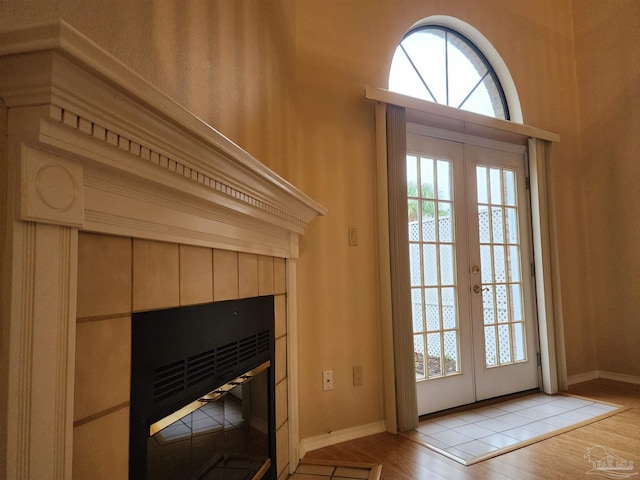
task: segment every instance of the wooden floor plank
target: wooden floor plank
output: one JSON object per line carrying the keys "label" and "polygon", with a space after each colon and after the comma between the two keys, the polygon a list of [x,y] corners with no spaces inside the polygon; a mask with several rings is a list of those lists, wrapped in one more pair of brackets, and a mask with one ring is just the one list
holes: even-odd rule
{"label": "wooden floor plank", "polygon": [[438,479],[455,480],[510,479],[517,478],[522,480],[584,478],[592,466],[584,456],[590,446],[599,445],[629,461],[634,461],[635,471],[640,472],[640,385],[600,379],[571,386],[569,393],[630,407],[627,411],[531,445],[470,466],[464,466],[398,435],[382,433],[324,448],[307,453],[305,459],[339,460],[383,464],[381,480],[425,480]]}

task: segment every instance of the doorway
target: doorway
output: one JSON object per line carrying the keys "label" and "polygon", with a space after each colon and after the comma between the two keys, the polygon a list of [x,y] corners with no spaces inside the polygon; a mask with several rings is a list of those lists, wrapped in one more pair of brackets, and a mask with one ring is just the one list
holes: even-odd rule
{"label": "doorway", "polygon": [[420,133],[420,127],[408,125],[406,160],[410,288],[418,414],[422,415],[494,397],[538,387],[537,328],[534,304],[530,222],[527,180],[526,149],[522,146],[471,138],[445,140]]}

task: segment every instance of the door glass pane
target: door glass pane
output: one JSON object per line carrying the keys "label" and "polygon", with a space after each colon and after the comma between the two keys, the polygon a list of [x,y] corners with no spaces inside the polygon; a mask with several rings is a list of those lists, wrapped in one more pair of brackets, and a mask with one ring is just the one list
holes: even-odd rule
{"label": "door glass pane", "polygon": [[443,200],[452,200],[452,183],[451,166],[451,162],[444,160],[437,160],[437,198]]}
{"label": "door glass pane", "polygon": [[494,304],[494,290],[493,286],[484,286],[482,294],[483,294],[483,312],[484,324],[487,325],[496,324],[496,318]]}
{"label": "door glass pane", "polygon": [[514,356],[514,361],[521,361],[525,359],[524,350],[524,327],[523,323],[513,323],[513,334]]}
{"label": "door glass pane", "polygon": [[452,206],[450,202],[438,202],[438,230],[439,240],[442,242],[453,242],[453,225]]}
{"label": "door glass pane", "polygon": [[497,352],[496,345],[497,345],[495,331],[495,326],[487,326],[484,328],[485,346],[485,356],[486,366],[489,367],[497,365],[497,361],[496,352]]}
{"label": "door glass pane", "polygon": [[410,244],[409,246],[411,263],[410,264],[410,278],[411,286],[419,286],[422,284],[421,277],[422,279],[420,258],[419,245],[415,244]]}
{"label": "door glass pane", "polygon": [[517,200],[517,174],[514,170],[485,166],[476,166],[480,252],[485,352],[486,367],[494,367],[526,360],[525,335],[523,320],[521,249],[519,242],[518,226],[519,208]]}
{"label": "door glass pane", "polygon": [[441,278],[440,285],[452,285],[455,283],[453,251],[453,245],[449,244],[440,244],[440,270]]}
{"label": "door glass pane", "polygon": [[492,234],[494,243],[503,243],[504,241],[503,228],[504,230],[503,215],[503,209],[499,207],[491,207],[491,211],[492,213],[491,218]]}
{"label": "door glass pane", "polygon": [[479,214],[479,218],[478,216],[479,224],[479,234],[481,243],[491,243],[490,230],[489,208],[485,205],[478,204]]}
{"label": "door glass pane", "polygon": [[416,379],[423,379],[426,377],[425,366],[424,336],[420,334],[421,335],[414,335],[414,353],[415,363]]}
{"label": "door glass pane", "polygon": [[438,261],[436,249],[436,244],[423,244],[423,253],[424,273],[425,271],[424,280],[424,285],[429,286],[438,285]]}
{"label": "door glass pane", "polygon": [[459,326],[457,302],[457,283],[455,271],[455,239],[452,214],[454,197],[451,160],[407,155],[407,173],[409,221],[409,246],[411,285],[412,289],[412,303],[416,373],[416,378],[420,380],[460,373],[459,342]]}
{"label": "door glass pane", "polygon": [[457,316],[455,298],[455,292],[454,288],[442,288],[442,307],[443,329],[457,329]]}
{"label": "door glass pane", "polygon": [[424,304],[426,313],[427,327],[427,331],[438,331],[440,328],[440,313],[439,290],[438,288],[428,288],[424,290],[425,294]]}
{"label": "door glass pane", "polygon": [[416,333],[424,331],[423,316],[423,304],[421,294],[421,289],[411,288],[412,305],[412,309],[413,329],[414,333]]}
{"label": "door glass pane", "polygon": [[442,376],[442,350],[441,333],[430,333],[427,335],[428,365],[428,377],[435,377]]}
{"label": "door glass pane", "polygon": [[459,370],[457,363],[458,359],[458,355],[457,346],[458,348],[457,332],[454,330],[450,331],[444,331],[444,362],[445,374],[454,373]]}
{"label": "door glass pane", "polygon": [[511,361],[511,345],[510,330],[509,325],[499,325],[498,328],[499,340],[500,362],[501,364],[510,363]]}
{"label": "door glass pane", "polygon": [[421,207],[422,228],[422,242],[435,242],[437,237],[436,221],[435,216],[435,202],[433,201],[421,200],[422,208]]}

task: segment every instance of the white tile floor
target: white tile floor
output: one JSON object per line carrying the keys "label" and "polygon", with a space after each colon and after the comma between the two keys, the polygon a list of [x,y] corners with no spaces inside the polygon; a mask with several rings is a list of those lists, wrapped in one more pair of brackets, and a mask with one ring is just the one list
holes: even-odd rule
{"label": "white tile floor", "polygon": [[363,467],[350,467],[326,465],[304,464],[300,464],[293,475],[289,480],[365,480],[370,479],[371,469]]}
{"label": "white tile floor", "polygon": [[552,396],[539,393],[471,410],[433,418],[422,421],[413,433],[411,438],[441,450],[453,456],[461,463],[467,465],[473,463],[478,457],[497,452],[505,448],[515,447],[519,444],[580,422],[586,421],[615,410],[619,407],[570,396],[560,395]]}

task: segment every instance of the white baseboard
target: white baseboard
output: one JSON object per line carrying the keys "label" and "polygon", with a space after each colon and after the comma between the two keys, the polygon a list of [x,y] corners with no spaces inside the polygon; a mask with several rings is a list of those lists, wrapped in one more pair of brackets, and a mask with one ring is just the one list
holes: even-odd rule
{"label": "white baseboard", "polygon": [[612,380],[629,383],[634,384],[640,384],[640,376],[624,374],[615,373],[613,372],[599,371],[599,378],[609,379]]}
{"label": "white baseboard", "polygon": [[568,385],[571,385],[583,382],[600,378],[635,384],[640,384],[640,376],[639,376],[609,372],[598,370],[591,371],[569,376],[567,380]]}
{"label": "white baseboard", "polygon": [[301,459],[307,452],[339,443],[387,431],[383,420],[369,424],[357,426],[312,437],[301,439],[299,446],[299,453]]}
{"label": "white baseboard", "polygon": [[600,373],[596,370],[593,371],[581,373],[573,375],[567,377],[567,385],[571,385],[600,378],[598,374]]}

